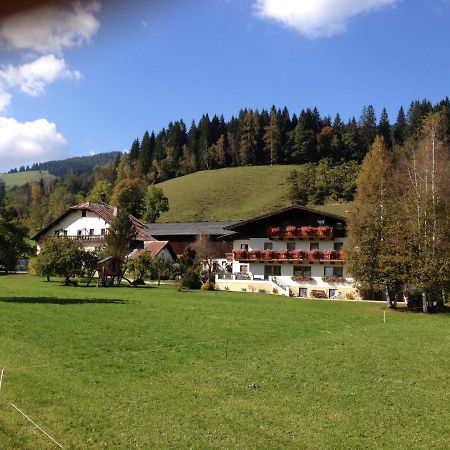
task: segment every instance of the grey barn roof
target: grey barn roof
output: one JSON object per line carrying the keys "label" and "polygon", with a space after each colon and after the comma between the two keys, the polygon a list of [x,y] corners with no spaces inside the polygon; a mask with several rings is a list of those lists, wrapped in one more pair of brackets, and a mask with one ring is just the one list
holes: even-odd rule
{"label": "grey barn roof", "polygon": [[224,229],[240,221],[234,221],[214,221],[192,222],[180,222],[158,223],[150,223],[146,224],[146,228],[151,235],[157,237],[157,236],[180,235],[178,236],[187,235],[198,235],[202,234],[206,235],[219,236],[234,234],[234,231]]}

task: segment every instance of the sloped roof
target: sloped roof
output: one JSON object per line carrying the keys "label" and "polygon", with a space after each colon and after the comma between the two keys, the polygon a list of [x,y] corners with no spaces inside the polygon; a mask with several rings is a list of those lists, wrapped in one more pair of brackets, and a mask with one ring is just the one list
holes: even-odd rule
{"label": "sloped roof", "polygon": [[158,223],[149,223],[145,225],[149,233],[154,236],[183,235],[203,235],[221,236],[233,233],[225,228],[236,223],[238,221],[213,221],[209,222],[205,221],[200,222],[180,222]]}
{"label": "sloped roof", "polygon": [[170,245],[169,241],[151,241],[145,243],[143,249],[135,249],[131,254],[130,252],[129,258],[133,259],[146,252],[155,257],[159,255],[163,249],[167,249],[175,260],[177,258],[175,253]]}
{"label": "sloped roof", "polygon": [[[71,213],[75,211],[84,210],[92,212],[102,219],[107,223],[111,225],[115,217],[114,212],[114,208],[110,205],[105,203],[85,202],[68,208],[67,210],[32,237],[33,240],[37,240],[50,229]],[[144,224],[129,213],[129,217],[137,232],[136,240],[143,241],[151,241],[155,239],[147,230]]]}
{"label": "sloped roof", "polygon": [[265,219],[273,217],[286,212],[293,211],[306,212],[316,214],[326,218],[342,221],[343,223],[347,223],[346,217],[303,206],[297,204],[293,204],[293,205],[286,207],[258,216],[254,218],[234,223],[226,227],[226,230],[231,231],[237,231],[242,226],[256,222]]}

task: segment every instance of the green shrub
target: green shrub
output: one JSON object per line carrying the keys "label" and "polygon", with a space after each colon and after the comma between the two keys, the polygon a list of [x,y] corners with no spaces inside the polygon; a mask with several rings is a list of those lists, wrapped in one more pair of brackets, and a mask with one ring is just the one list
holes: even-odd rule
{"label": "green shrub", "polygon": [[183,274],[182,279],[182,287],[190,289],[200,289],[202,285],[201,281],[198,274],[191,268],[190,268]]}

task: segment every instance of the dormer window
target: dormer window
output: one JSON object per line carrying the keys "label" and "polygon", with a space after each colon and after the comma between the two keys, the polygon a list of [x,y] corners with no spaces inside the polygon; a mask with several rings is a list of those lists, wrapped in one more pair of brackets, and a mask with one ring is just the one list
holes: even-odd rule
{"label": "dormer window", "polygon": [[81,215],[82,219],[84,217],[86,217],[86,210],[82,210]]}

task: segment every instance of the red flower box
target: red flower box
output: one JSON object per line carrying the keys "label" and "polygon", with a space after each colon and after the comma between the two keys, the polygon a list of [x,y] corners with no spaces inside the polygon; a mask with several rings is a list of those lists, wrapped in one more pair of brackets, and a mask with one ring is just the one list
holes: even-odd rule
{"label": "red flower box", "polygon": [[322,259],[324,253],[317,249],[315,249],[308,252],[308,259],[311,260],[318,260]]}
{"label": "red flower box", "polygon": [[333,234],[333,230],[332,227],[326,226],[320,226],[316,228],[316,232],[318,237],[327,237],[331,238]]}
{"label": "red flower box", "polygon": [[306,237],[310,237],[315,235],[315,228],[311,226],[304,226],[300,228],[301,235]]}
{"label": "red flower box", "polygon": [[289,253],[291,253],[291,259],[298,260],[303,260],[305,257],[305,252],[302,250],[293,250]]}

